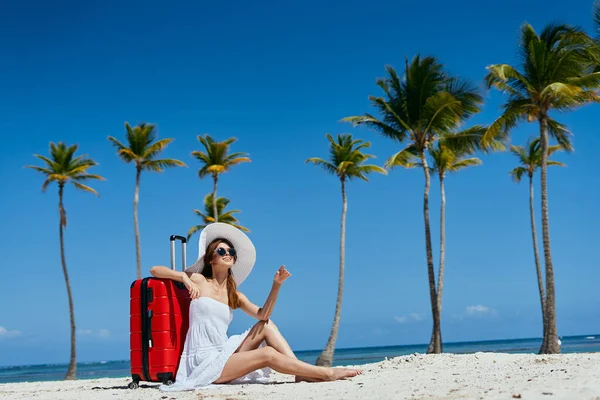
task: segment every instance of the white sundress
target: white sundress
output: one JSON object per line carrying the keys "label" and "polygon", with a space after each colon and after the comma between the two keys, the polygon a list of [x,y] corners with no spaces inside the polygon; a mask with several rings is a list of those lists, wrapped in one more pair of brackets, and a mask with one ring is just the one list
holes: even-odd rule
{"label": "white sundress", "polygon": [[[189,312],[189,329],[187,333],[175,381],[171,386],[160,385],[160,391],[175,391],[192,390],[210,386],[219,378],[226,363],[230,357],[237,349],[249,333],[250,329],[241,334],[227,337],[227,329],[233,318],[233,313],[229,306],[217,300],[207,297],[201,297],[191,301]],[[262,368],[232,382],[256,382],[265,381],[270,373],[270,368]]]}

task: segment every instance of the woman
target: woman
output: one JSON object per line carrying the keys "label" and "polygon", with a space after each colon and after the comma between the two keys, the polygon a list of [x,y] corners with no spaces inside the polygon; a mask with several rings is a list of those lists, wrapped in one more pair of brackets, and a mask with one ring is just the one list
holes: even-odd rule
{"label": "woman", "polygon": [[[237,288],[248,275],[256,259],[255,247],[244,233],[231,225],[220,223],[214,223],[207,226],[200,235],[198,261],[183,272],[175,271],[164,266],[153,266],[150,271],[156,278],[168,278],[184,283],[190,294],[189,327],[181,357],[175,384],[168,386],[161,385],[161,390],[189,390],[212,384],[228,383],[254,372],[271,368],[282,373],[296,375],[296,381],[328,381],[353,377],[363,372],[358,370],[312,366],[297,359],[289,345],[270,318],[280,287],[291,275],[284,266],[280,267],[275,275],[271,291],[263,307],[259,307],[251,302]],[[227,329],[232,319],[232,310],[238,308],[260,321],[241,335],[227,336]]]}

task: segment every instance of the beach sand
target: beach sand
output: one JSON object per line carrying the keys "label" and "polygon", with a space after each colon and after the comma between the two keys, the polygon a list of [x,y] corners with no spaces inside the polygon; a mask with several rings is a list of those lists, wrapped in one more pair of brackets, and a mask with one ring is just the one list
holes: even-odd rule
{"label": "beach sand", "polygon": [[225,385],[213,388],[187,392],[167,393],[159,391],[157,383],[142,383],[140,388],[133,390],[127,388],[130,377],[88,380],[20,383],[0,385],[0,398],[21,399],[159,399],[163,400],[178,399],[226,400],[251,399],[415,399],[539,399],[600,400],[600,353],[586,353],[553,355],[476,353],[465,355],[448,354],[434,355],[417,354],[392,358],[381,362],[360,366],[364,371],[363,375],[348,380],[322,383],[294,383],[291,376],[273,373],[268,384]]}

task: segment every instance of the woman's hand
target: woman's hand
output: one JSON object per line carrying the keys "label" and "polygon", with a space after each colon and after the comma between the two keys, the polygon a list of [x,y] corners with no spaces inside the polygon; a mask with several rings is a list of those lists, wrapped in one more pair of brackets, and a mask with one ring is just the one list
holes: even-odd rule
{"label": "woman's hand", "polygon": [[190,279],[188,275],[184,272],[183,275],[183,282],[188,290],[190,295],[190,297],[192,300],[197,298],[200,297],[200,294],[198,286]]}
{"label": "woman's hand", "polygon": [[274,278],[274,282],[278,284],[282,284],[285,280],[289,278],[291,275],[283,265],[277,270],[277,271]]}

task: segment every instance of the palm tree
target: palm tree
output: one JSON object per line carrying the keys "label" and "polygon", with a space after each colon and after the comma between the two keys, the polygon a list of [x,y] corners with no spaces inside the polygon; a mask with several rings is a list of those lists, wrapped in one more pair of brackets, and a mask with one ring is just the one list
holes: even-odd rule
{"label": "palm tree", "polygon": [[134,208],[133,210],[136,248],[137,278],[141,279],[141,251],[137,207],[138,209],[140,179],[142,171],[162,172],[164,168],[187,166],[185,163],[175,159],[154,159],[174,140],[171,138],[163,139],[156,141],[156,132],[155,125],[143,123],[132,128],[126,121],[125,126],[127,133],[127,147],[112,136],[108,137],[109,141],[118,149],[117,153],[122,160],[127,163],[134,162],[136,169],[136,183],[134,197]]}
{"label": "palm tree", "polygon": [[[436,290],[438,318],[441,322],[443,284],[444,280],[445,258],[445,207],[446,203],[445,190],[444,186],[446,174],[456,172],[471,166],[481,165],[481,160],[475,157],[469,158],[464,157],[471,152],[453,151],[449,145],[445,144],[443,138],[434,144],[429,150],[429,155],[432,161],[430,169],[430,172],[438,175],[440,183],[441,202],[440,211],[440,254],[437,287]],[[415,156],[411,155],[407,158],[399,157],[389,160],[392,163],[386,163],[386,167],[391,168],[397,166],[401,166],[406,168],[423,167],[422,163]],[[436,344],[436,335],[434,334],[431,339],[428,351],[432,352]],[[499,149],[503,147],[501,143],[494,143],[494,148]]]}
{"label": "palm tree", "polygon": [[[187,236],[188,240],[195,233],[200,230],[204,229],[207,225],[216,221],[214,214],[213,201],[213,196],[211,192],[204,197],[204,212],[194,209],[194,213],[203,219],[203,224],[194,226],[190,229]],[[224,213],[224,209],[226,208],[230,201],[229,199],[223,197],[219,197],[216,202],[219,222],[229,224],[245,232],[251,232],[247,228],[240,225],[238,220],[233,214],[241,212],[240,210],[231,210]]]}
{"label": "palm tree", "polygon": [[475,157],[465,158],[465,154],[459,152],[455,152],[449,147],[443,144],[443,141],[439,141],[435,147],[431,148],[430,153],[433,162],[432,167],[433,172],[439,176],[441,198],[440,213],[440,254],[438,278],[437,290],[438,308],[441,321],[443,281],[445,262],[445,208],[446,202],[444,182],[447,173],[453,173],[469,167],[479,165],[482,163],[480,159]]}
{"label": "palm tree", "polygon": [[345,187],[346,181],[354,178],[358,178],[368,181],[366,174],[374,172],[387,174],[386,170],[378,166],[372,165],[364,165],[363,163],[374,156],[369,154],[365,154],[360,150],[370,147],[370,143],[355,139],[349,134],[337,134],[337,141],[329,134],[325,134],[330,144],[330,155],[328,161],[318,158],[310,158],[305,161],[322,167],[325,171],[337,176],[341,182],[342,206],[340,248],[340,262],[337,299],[332,329],[325,348],[318,358],[316,364],[322,366],[331,366],[339,327],[341,311],[344,276],[345,248],[345,229],[347,206],[347,201]]}
{"label": "palm tree", "polygon": [[[344,118],[343,120],[358,125],[364,125],[397,142],[408,142],[407,146],[388,160],[386,165],[402,165],[407,158],[416,156],[420,161],[425,176],[424,207],[425,241],[431,305],[433,318],[432,343],[427,352],[442,353],[441,325],[435,281],[430,229],[429,212],[430,171],[426,158],[426,153],[433,143],[443,136],[451,133],[469,117],[480,110],[483,99],[476,89],[467,83],[448,75],[441,64],[434,57],[421,57],[417,55],[410,63],[406,59],[404,76],[401,80],[392,66],[385,67],[389,76],[376,82],[385,94],[386,98],[370,96],[371,103],[382,115],[381,120],[369,114]],[[473,150],[477,148],[488,149],[493,148],[495,142],[489,141],[486,148],[481,147],[481,136],[486,129],[480,126],[474,126],[446,140],[447,144],[457,151]]]}
{"label": "palm tree", "polygon": [[[540,265],[535,220],[533,196],[534,196],[533,181],[533,177],[536,170],[541,167],[542,161],[542,154],[540,146],[540,140],[539,137],[528,142],[526,148],[519,146],[511,146],[509,150],[519,159],[520,165],[509,172],[515,182],[520,182],[523,176],[527,175],[529,178],[529,190],[530,194],[529,199],[530,219],[532,234],[534,254],[534,259],[536,268],[541,305],[543,325],[543,341],[541,349],[545,348],[546,331],[547,331],[546,325],[545,297],[542,272]],[[548,154],[549,156],[556,151],[560,150],[561,146],[556,145],[548,147]],[[548,160],[547,165],[565,166],[559,162]]]}
{"label": "palm tree", "polygon": [[550,241],[547,190],[548,137],[552,135],[565,150],[571,150],[569,139],[570,133],[565,126],[554,120],[550,115],[551,110],[569,111],[591,102],[600,102],[600,97],[597,92],[600,82],[600,72],[593,73],[593,42],[581,29],[567,25],[548,24],[539,36],[529,24],[524,24],[521,29],[519,52],[521,59],[521,70],[508,64],[495,64],[487,67],[488,73],[485,79],[488,87],[495,87],[499,90],[508,94],[508,99],[503,106],[503,114],[489,128],[484,138],[484,142],[492,138],[499,132],[508,132],[521,121],[535,121],[539,123],[542,158],[541,163],[541,200],[542,230],[546,279],[546,306],[547,336],[542,353],[560,353],[560,346],[557,335],[554,278]]}
{"label": "palm tree", "polygon": [[74,153],[78,150],[78,145],[68,146],[62,142],[55,144],[50,142],[50,158],[40,155],[34,155],[39,159],[45,162],[45,167],[27,165],[26,168],[31,168],[41,173],[45,176],[45,180],[42,186],[42,191],[45,192],[48,186],[53,182],[57,182],[58,186],[59,202],[59,227],[60,249],[62,268],[65,280],[68,298],[70,318],[71,340],[71,352],[70,361],[65,380],[71,380],[76,379],[76,331],[73,298],[66,263],[64,245],[64,240],[63,229],[67,227],[67,218],[65,209],[63,203],[63,196],[64,188],[67,183],[71,183],[78,189],[83,190],[98,195],[96,191],[82,182],[93,179],[100,180],[104,180],[104,178],[98,175],[88,173],[87,169],[98,164],[94,161],[84,156],[86,155],[74,157]]}
{"label": "palm tree", "polygon": [[200,180],[208,175],[212,175],[213,181],[213,215],[216,217],[214,222],[219,222],[219,215],[217,209],[217,191],[218,175],[228,171],[233,166],[243,162],[251,162],[250,158],[246,157],[246,154],[239,152],[228,155],[230,145],[234,143],[237,139],[231,138],[221,142],[215,142],[210,135],[207,134],[203,137],[199,134],[198,139],[204,147],[206,152],[198,151],[193,151],[191,154],[199,160],[203,165],[199,171]]}

